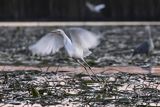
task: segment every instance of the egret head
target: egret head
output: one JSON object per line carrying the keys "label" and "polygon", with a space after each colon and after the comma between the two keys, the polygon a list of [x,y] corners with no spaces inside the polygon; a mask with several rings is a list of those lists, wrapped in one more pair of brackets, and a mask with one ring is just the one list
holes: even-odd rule
{"label": "egret head", "polygon": [[49,33],[53,33],[62,34],[65,32],[61,29],[56,29],[54,30],[53,30]]}

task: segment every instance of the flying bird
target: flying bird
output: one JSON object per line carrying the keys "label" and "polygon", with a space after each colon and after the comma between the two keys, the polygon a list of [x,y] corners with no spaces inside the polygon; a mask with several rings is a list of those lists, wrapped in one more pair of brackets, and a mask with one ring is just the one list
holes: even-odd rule
{"label": "flying bird", "polygon": [[137,47],[134,49],[132,56],[134,56],[138,54],[144,54],[148,55],[151,54],[154,49],[154,45],[151,35],[151,30],[150,26],[146,26],[146,30],[148,31],[148,40],[143,42],[144,43],[142,43]]}
{"label": "flying bird", "polygon": [[96,13],[100,13],[102,9],[104,9],[106,7],[105,4],[102,4],[94,5],[89,2],[86,2],[86,7],[91,11]]}
{"label": "flying bird", "polygon": [[[69,56],[70,57],[74,59],[81,65],[85,68],[86,72],[87,70],[86,68],[81,61],[85,63],[89,68],[92,72],[93,72],[91,68],[87,63],[84,58],[88,56],[92,53],[89,49],[94,48],[99,44],[100,36],[99,36],[94,33],[84,29],[80,28],[68,28],[67,31],[69,35],[66,35],[65,31],[61,29],[57,29],[52,31],[48,33],[44,36],[38,41],[34,44],[30,46],[29,45],[29,50],[34,54],[40,55],[42,56],[52,54],[56,54],[54,53],[58,52],[63,46],[67,52]],[[69,37],[70,34],[70,39]],[[89,74],[88,71],[87,73]]]}

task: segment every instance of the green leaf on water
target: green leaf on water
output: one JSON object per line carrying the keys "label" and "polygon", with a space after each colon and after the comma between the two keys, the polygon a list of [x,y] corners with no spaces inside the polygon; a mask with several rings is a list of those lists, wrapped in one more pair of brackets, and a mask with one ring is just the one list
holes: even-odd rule
{"label": "green leaf on water", "polygon": [[91,80],[81,80],[81,83],[88,85],[95,83],[97,83],[95,81]]}
{"label": "green leaf on water", "polygon": [[97,100],[101,99],[101,95],[99,93],[96,97],[96,101]]}
{"label": "green leaf on water", "polygon": [[90,60],[86,62],[91,66],[95,66],[96,64],[96,62],[92,60]]}
{"label": "green leaf on water", "polygon": [[39,92],[35,87],[31,86],[31,95],[34,97],[40,97],[40,93]]}
{"label": "green leaf on water", "polygon": [[81,78],[87,76],[87,75],[83,73],[78,73],[80,74],[75,74],[75,76],[73,77],[77,78]]}

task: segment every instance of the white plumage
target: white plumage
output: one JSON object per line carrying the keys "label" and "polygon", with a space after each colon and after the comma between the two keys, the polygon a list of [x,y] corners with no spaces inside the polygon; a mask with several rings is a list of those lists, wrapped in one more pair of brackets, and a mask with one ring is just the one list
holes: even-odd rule
{"label": "white plumage", "polygon": [[105,4],[102,4],[94,5],[89,2],[86,2],[86,6],[88,7],[90,11],[98,13],[100,13],[102,9],[104,9],[106,7]]}
{"label": "white plumage", "polygon": [[96,47],[99,43],[99,38],[101,37],[87,30],[80,28],[70,28],[67,30],[69,33],[71,38],[69,38],[63,30],[59,29],[54,30],[47,34],[43,37],[37,42],[34,44],[30,46],[29,45],[29,50],[34,54],[42,55],[42,56],[56,53],[60,48],[65,47],[65,48],[67,52],[70,57],[83,59],[85,57],[91,54],[91,51],[88,49]]}
{"label": "white plumage", "polygon": [[[94,73],[91,68],[83,58],[91,54],[90,48],[95,48],[99,43],[100,36],[93,33],[87,30],[80,28],[69,28],[67,31],[69,34],[71,38],[70,39],[62,29],[58,29],[54,30],[47,34],[43,37],[36,43],[30,46],[29,45],[29,50],[34,54],[42,55],[42,56],[56,53],[60,48],[65,47],[65,49],[70,57],[71,57],[77,61],[80,65],[84,67],[86,71],[89,75],[92,78],[88,72],[86,66],[83,65],[80,61],[80,60],[84,62],[89,68],[92,72],[94,75]],[[97,79],[99,80],[98,77]]]}
{"label": "white plumage", "polygon": [[58,34],[55,33],[54,35],[51,33],[46,34],[44,37],[43,37],[37,42],[34,44],[30,46],[29,45],[29,50],[34,54],[40,55],[42,56],[56,53],[61,48],[64,46],[63,41],[63,37]]}

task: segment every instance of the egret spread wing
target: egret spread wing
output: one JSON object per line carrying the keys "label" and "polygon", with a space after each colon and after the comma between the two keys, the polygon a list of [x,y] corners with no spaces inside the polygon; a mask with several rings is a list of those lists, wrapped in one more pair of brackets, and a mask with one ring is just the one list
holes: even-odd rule
{"label": "egret spread wing", "polygon": [[96,6],[95,5],[95,10],[98,11],[103,10],[101,9],[105,8],[105,4],[100,4]]}
{"label": "egret spread wing", "polygon": [[81,47],[84,49],[87,49],[94,48],[99,44],[99,40],[100,36],[95,34],[95,33],[89,31],[81,28],[69,28],[70,35],[71,37],[72,43]]}
{"label": "egret spread wing", "polygon": [[75,47],[83,50],[84,56],[88,56],[88,55],[92,53],[88,50],[91,48],[92,48],[96,47],[99,43],[99,38],[101,38],[97,35],[87,30],[80,28],[70,28],[69,30],[72,42]]}
{"label": "egret spread wing", "polygon": [[64,46],[63,39],[63,37],[62,36],[55,33],[56,34],[50,33],[49,33],[47,34],[43,37],[37,42],[34,44],[30,46],[29,45],[29,50],[34,54],[43,55],[41,56],[46,55],[53,54],[57,52],[58,51],[60,51],[58,50]]}
{"label": "egret spread wing", "polygon": [[86,6],[92,11],[94,11],[94,7],[91,3],[87,2],[86,1]]}

